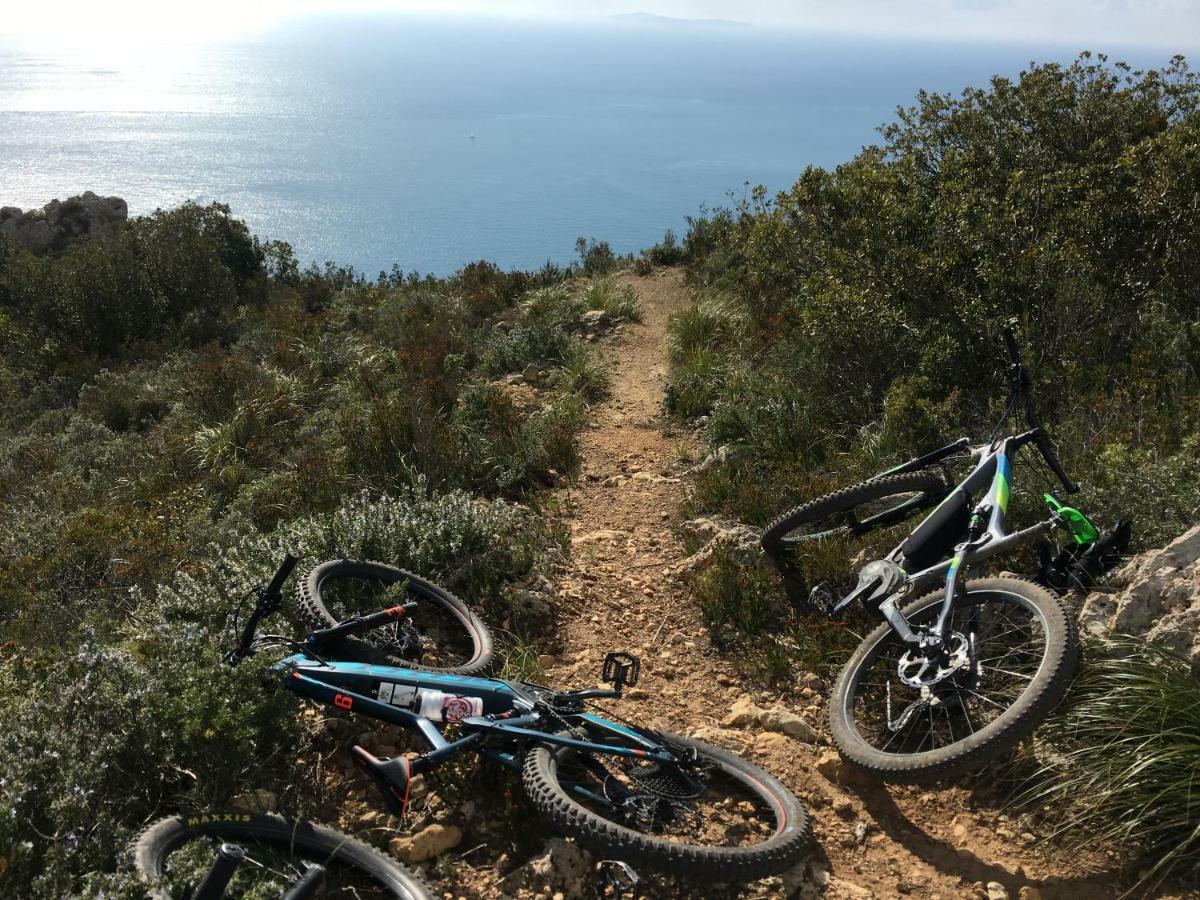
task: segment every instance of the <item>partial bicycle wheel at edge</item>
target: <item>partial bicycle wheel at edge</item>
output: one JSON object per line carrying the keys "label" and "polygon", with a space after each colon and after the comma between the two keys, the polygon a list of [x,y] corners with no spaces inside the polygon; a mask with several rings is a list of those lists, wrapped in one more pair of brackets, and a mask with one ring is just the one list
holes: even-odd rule
{"label": "partial bicycle wheel at edge", "polygon": [[414,601],[416,606],[403,618],[344,639],[336,647],[336,655],[356,661],[471,675],[487,669],[493,658],[493,639],[490,631],[466,603],[451,592],[411,572],[379,562],[343,559],[320,563],[296,584],[296,602],[300,615],[311,628],[327,628],[355,615],[368,614],[390,606]]}
{"label": "partial bicycle wheel at edge", "polygon": [[[883,623],[862,642],[840,674],[830,697],[830,727],[834,742],[845,759],[883,779],[895,782],[916,782],[959,774],[1011,749],[1038,727],[1066,693],[1077,664],[1078,642],[1073,620],[1057,599],[1038,585],[1017,578],[1001,577],[969,581],[953,606],[948,631],[965,647],[973,636],[978,669],[964,668],[931,690],[929,697],[900,681],[899,672],[903,653],[909,648]],[[913,625],[930,625],[939,613],[944,593],[934,590],[905,607],[904,614]]]}
{"label": "partial bicycle wheel at edge", "polygon": [[[708,771],[700,779],[641,760],[595,755],[570,748],[537,743],[526,753],[522,778],[530,798],[558,829],[596,853],[692,879],[738,884],[777,874],[794,866],[811,849],[811,824],[804,806],[779,780],[737,756],[699,741],[653,732],[663,742],[698,755],[697,763]],[[612,733],[587,724],[588,738],[611,745],[622,741]]]}
{"label": "partial bicycle wheel at edge", "polygon": [[328,870],[321,897],[366,900],[370,898],[396,898],[400,900],[432,900],[433,896],[417,875],[369,845],[325,826],[278,816],[230,810],[167,817],[151,824],[136,837],[129,850],[133,868],[152,885],[154,900],[177,900],[197,888],[222,843],[236,844],[246,852],[246,859],[237,869],[226,895],[232,897],[280,896],[310,864],[319,864]]}
{"label": "partial bicycle wheel at edge", "polygon": [[937,472],[926,469],[897,475],[881,476],[828,494],[784,512],[766,526],[761,539],[763,550],[774,556],[805,542],[841,536],[856,536],[901,522],[920,511],[933,507],[945,494],[948,486]]}

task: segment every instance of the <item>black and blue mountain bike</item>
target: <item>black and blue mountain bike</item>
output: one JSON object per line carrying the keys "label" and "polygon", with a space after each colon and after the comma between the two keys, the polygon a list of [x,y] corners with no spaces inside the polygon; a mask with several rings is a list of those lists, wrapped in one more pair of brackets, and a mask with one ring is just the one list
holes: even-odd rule
{"label": "black and blue mountain bike", "polygon": [[[831,734],[845,759],[890,781],[912,781],[958,773],[1009,749],[1033,731],[1062,698],[1074,674],[1078,651],[1075,625],[1059,599],[1042,585],[1014,577],[967,579],[967,570],[1063,527],[1071,533],[1073,548],[1042,565],[1055,570],[1062,583],[1096,576],[1128,540],[1128,526],[1102,538],[1087,517],[1047,492],[1048,518],[1009,534],[1005,526],[1017,452],[1034,447],[1067,493],[1077,492],[1036,413],[1029,372],[1022,363],[1013,333],[1005,331],[1011,389],[1003,417],[987,443],[973,447],[967,437],[866,480],[786,511],[763,531],[762,546],[769,555],[785,560],[787,551],[826,542],[846,542],[903,523],[919,512],[931,510],[889,554],[862,567],[855,588],[839,601],[818,585],[813,601],[836,615],[859,603],[885,620],[865,638],[841,672],[832,693],[829,710]],[[948,483],[936,466],[956,456],[969,456],[973,469],[957,484]],[[998,435],[1022,399],[1027,430]]]}
{"label": "black and blue mountain bike", "polygon": [[[397,604],[369,614],[353,614],[298,641],[284,636],[257,634],[259,623],[281,606],[281,587],[297,561],[290,555],[267,586],[257,590],[257,601],[226,660],[232,664],[263,648],[280,645],[296,651],[275,666],[285,689],[343,712],[366,716],[418,734],[428,749],[413,757],[378,758],[359,745],[349,748],[354,762],[376,783],[390,812],[404,816],[413,779],[469,751],[519,771],[530,799],[555,827],[601,855],[651,866],[673,874],[735,884],[779,873],[794,865],[808,849],[812,832],[805,808],[780,781],[736,756],[702,742],[635,725],[589,708],[598,700],[621,698],[624,689],[637,683],[640,666],[636,656],[610,652],[604,659],[602,677],[611,687],[560,692],[538,684],[469,675],[491,651],[486,629],[453,595],[404,571],[376,563],[337,561],[319,566],[299,584],[298,595],[307,616],[327,617],[331,596],[340,593],[345,611],[368,596],[339,582],[365,579],[386,583],[401,590]],[[439,622],[430,633],[413,624],[422,619]]]}

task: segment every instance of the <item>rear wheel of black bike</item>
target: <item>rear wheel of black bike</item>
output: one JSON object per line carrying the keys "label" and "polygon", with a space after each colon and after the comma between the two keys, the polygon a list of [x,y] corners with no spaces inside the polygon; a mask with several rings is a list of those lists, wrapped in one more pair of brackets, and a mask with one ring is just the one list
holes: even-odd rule
{"label": "rear wheel of black bike", "polygon": [[486,669],[493,657],[493,638],[487,627],[460,598],[435,584],[405,570],[377,562],[342,559],[321,563],[297,583],[297,607],[310,628],[326,628],[355,616],[406,603],[415,603],[415,607],[399,619],[356,634],[335,644],[335,655],[351,660],[461,674],[475,673]]}
{"label": "rear wheel of black bike", "polygon": [[406,900],[432,900],[432,895],[418,876],[367,844],[321,825],[278,817],[232,810],[165,818],[150,825],[132,842],[130,853],[135,870],[153,886],[155,900],[177,900],[194,892],[210,869],[222,843],[234,844],[246,853],[224,895],[233,898],[279,898],[311,865],[321,865],[327,870],[320,897],[359,900],[370,898],[402,898]]}
{"label": "rear wheel of black bike", "polygon": [[[778,780],[734,755],[696,740],[647,732],[682,757],[694,754],[694,761],[686,766],[666,766],[641,759],[592,754],[580,749],[537,744],[526,753],[523,776],[526,789],[536,806],[560,829],[594,852],[636,864],[641,863],[673,874],[725,883],[742,883],[782,872],[794,865],[809,850],[812,829],[804,805]],[[571,735],[609,745],[639,747],[638,743],[585,721]]]}
{"label": "rear wheel of black bike", "polygon": [[[830,700],[831,735],[844,758],[888,781],[911,782],[956,775],[1008,750],[1035,730],[1067,691],[1077,662],[1078,642],[1073,621],[1058,600],[1040,586],[1019,579],[1003,577],[969,581],[953,606],[948,628],[950,652],[972,650],[977,666],[964,665],[930,688],[913,687],[901,679],[901,669],[911,682],[920,665],[904,655],[910,648],[884,623],[863,641],[839,676]],[[939,613],[944,593],[935,590],[913,602],[903,612],[913,626],[932,625]]]}
{"label": "rear wheel of black bike", "polygon": [[765,527],[760,543],[767,554],[776,555],[806,542],[863,535],[877,529],[897,524],[918,512],[933,507],[945,494],[948,488],[941,476],[929,469],[895,475],[883,476],[836,491],[786,511]]}

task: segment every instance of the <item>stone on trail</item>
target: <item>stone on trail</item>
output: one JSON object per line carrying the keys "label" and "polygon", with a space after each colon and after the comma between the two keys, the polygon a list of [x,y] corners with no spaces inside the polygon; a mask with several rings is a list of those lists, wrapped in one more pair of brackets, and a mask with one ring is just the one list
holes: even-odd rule
{"label": "stone on trail", "polygon": [[463,835],[461,829],[456,826],[435,823],[413,835],[394,838],[388,846],[393,856],[405,863],[419,863],[431,859],[456,847],[461,843]]}
{"label": "stone on trail", "polygon": [[758,728],[785,735],[803,743],[815,743],[818,739],[817,731],[799,716],[781,707],[776,707],[768,710],[758,707],[750,697],[743,697],[734,703],[721,725],[726,728]]}
{"label": "stone on trail", "polygon": [[873,783],[871,776],[843,760],[837,750],[827,750],[820,756],[815,764],[816,770],[829,781],[840,786],[864,786]]}
{"label": "stone on trail", "polygon": [[590,856],[573,842],[558,837],[548,840],[546,853],[532,859],[509,874],[497,885],[504,895],[514,895],[523,890],[543,893],[549,890],[561,890],[567,897],[585,897],[593,893],[593,864]]}

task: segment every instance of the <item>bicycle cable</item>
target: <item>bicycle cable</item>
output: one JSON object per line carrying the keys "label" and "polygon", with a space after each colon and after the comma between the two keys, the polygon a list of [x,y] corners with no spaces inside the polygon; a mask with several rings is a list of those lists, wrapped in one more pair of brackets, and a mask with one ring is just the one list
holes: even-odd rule
{"label": "bicycle cable", "polygon": [[988,439],[990,445],[995,439],[1000,430],[1006,422],[1015,412],[1019,393],[1019,388],[1014,385],[1011,390],[1003,412],[1001,417],[994,427]]}

